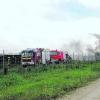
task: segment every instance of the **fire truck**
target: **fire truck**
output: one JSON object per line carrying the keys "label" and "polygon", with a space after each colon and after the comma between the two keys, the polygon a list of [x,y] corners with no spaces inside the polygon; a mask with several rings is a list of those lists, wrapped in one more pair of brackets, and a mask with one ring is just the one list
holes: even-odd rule
{"label": "fire truck", "polygon": [[46,64],[50,62],[50,54],[49,50],[48,50],[41,48],[38,48],[34,49],[27,49],[22,51],[21,54],[21,62],[22,66],[26,66],[25,67],[27,66],[39,64]]}
{"label": "fire truck", "polygon": [[72,58],[67,54],[69,53],[59,50],[51,50],[50,53],[51,63],[61,63],[62,61],[62,63],[66,62],[70,59]]}
{"label": "fire truck", "polygon": [[27,49],[22,51],[21,54],[21,62],[22,66],[26,66],[25,67],[27,66],[41,64],[49,64],[56,63],[57,64],[63,62],[67,62],[68,61],[70,56],[66,53],[62,51],[58,50],[52,50],[40,48],[35,48],[37,49]]}

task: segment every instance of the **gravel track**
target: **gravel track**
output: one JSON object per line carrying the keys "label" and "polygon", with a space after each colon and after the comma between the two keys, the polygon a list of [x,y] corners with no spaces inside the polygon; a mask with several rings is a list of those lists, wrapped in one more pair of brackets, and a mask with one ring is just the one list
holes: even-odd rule
{"label": "gravel track", "polygon": [[100,100],[100,79],[99,79],[95,81],[90,83],[90,84],[84,87],[82,87],[78,89],[76,89],[76,90],[69,93],[63,97],[56,99],[59,100]]}

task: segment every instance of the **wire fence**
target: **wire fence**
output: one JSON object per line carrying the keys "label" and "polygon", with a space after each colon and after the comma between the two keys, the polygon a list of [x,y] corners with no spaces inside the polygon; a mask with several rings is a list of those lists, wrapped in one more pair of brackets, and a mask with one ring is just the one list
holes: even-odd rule
{"label": "wire fence", "polygon": [[[79,54],[74,53],[73,54],[69,54],[73,60],[84,61],[96,61],[97,59],[96,54],[95,56],[95,52],[94,54],[89,54],[77,53]],[[99,58],[98,60],[100,60]],[[100,56],[100,55],[99,54],[99,56]]]}
{"label": "wire fence", "polygon": [[12,68],[14,68],[15,65],[21,65],[21,56],[18,52],[16,53],[15,54],[14,50],[0,50],[0,70],[1,74],[3,72],[6,74],[8,71],[9,70]]}
{"label": "wire fence", "polygon": [[[5,74],[9,71],[8,70],[10,71],[11,69],[18,70],[19,67],[21,67],[21,56],[19,51],[16,53],[12,51],[14,50],[0,50],[0,72],[4,72]],[[98,61],[100,61],[100,54],[96,55],[97,54],[88,54],[80,53],[76,54],[74,51],[73,53],[68,55],[71,57],[71,61],[70,61],[65,64],[64,62],[63,66],[71,67],[69,68],[75,67],[79,68],[81,65],[81,64],[85,62],[86,63]],[[42,67],[40,66],[44,67],[42,65],[38,65],[35,67]],[[57,66],[55,65],[50,65],[48,66],[56,68],[53,66]]]}

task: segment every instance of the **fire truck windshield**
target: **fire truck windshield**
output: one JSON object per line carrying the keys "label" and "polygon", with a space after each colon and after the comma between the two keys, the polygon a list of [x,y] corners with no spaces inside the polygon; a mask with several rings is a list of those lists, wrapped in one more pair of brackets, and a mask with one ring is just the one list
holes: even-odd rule
{"label": "fire truck windshield", "polygon": [[50,54],[51,55],[58,55],[59,53],[55,51],[51,51]]}
{"label": "fire truck windshield", "polygon": [[22,57],[32,57],[33,53],[32,51],[23,51],[22,53]]}

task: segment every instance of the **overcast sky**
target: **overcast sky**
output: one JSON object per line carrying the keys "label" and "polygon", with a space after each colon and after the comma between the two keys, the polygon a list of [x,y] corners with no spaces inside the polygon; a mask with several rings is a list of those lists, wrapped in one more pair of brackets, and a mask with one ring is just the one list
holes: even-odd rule
{"label": "overcast sky", "polygon": [[68,43],[72,40],[81,40],[86,43],[94,43],[94,38],[89,34],[92,33],[100,33],[100,4],[99,0],[0,0],[0,49],[14,49],[33,48],[37,47],[54,48],[61,48],[61,47],[64,43]]}

